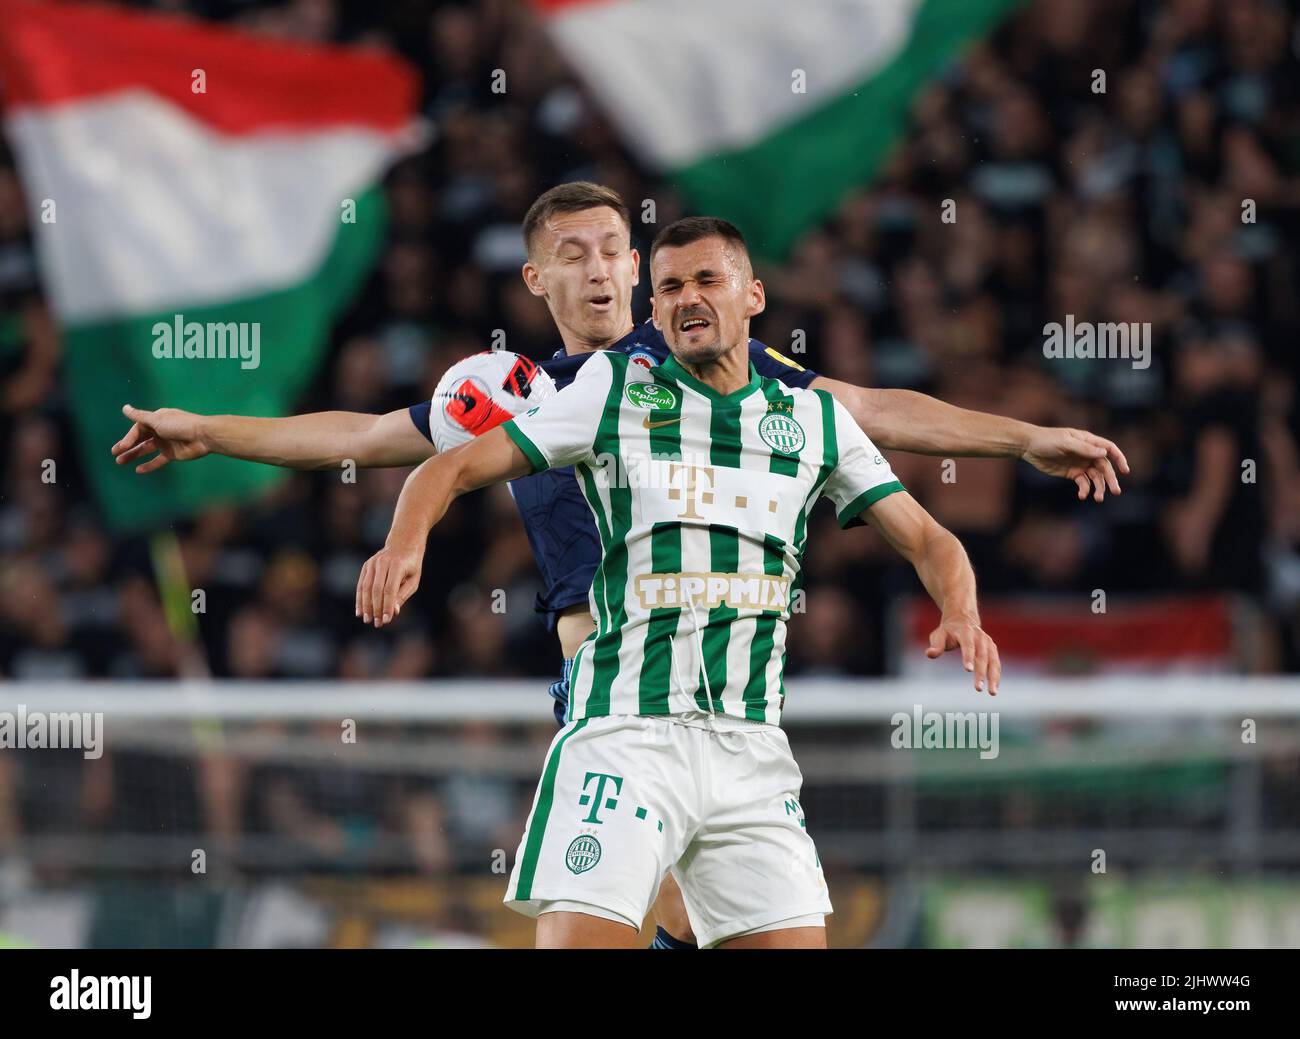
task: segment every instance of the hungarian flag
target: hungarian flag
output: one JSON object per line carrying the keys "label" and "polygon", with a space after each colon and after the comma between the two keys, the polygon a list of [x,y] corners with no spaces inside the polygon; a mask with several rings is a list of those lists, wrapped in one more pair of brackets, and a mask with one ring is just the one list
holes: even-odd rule
{"label": "hungarian flag", "polygon": [[273,415],[287,411],[318,368],[332,322],[368,273],[384,237],[385,217],[379,178],[412,141],[419,80],[405,64],[382,52],[291,44],[186,20],[81,4],[0,0],[0,92],[6,136],[16,153],[30,211],[45,291],[65,334],[65,374],[86,465],[110,521],[120,529],[144,529],[214,502],[244,499],[278,478],[278,470],[222,458],[170,466],[145,480],[112,463],[108,448],[126,431],[120,405]]}
{"label": "hungarian flag", "polygon": [[[1140,675],[1176,673],[1199,675],[1231,672],[1238,654],[1232,602],[1223,595],[1173,595],[1145,598],[1118,598],[1108,604],[1096,594],[1052,599],[981,598],[980,611],[982,626],[996,641],[1004,671],[1009,675],[1091,676]],[[949,654],[941,661],[926,660],[924,651],[941,615],[930,599],[914,598],[898,604],[898,671],[913,677],[956,676],[961,673],[960,654]]]}
{"label": "hungarian flag", "polygon": [[831,213],[850,190],[867,183],[903,130],[912,99],[972,41],[997,24],[1015,0],[662,0],[532,0],[558,47],[582,77],[628,143],[650,165],[677,182],[699,211],[733,220],[747,235],[757,253],[781,256],[805,229]]}

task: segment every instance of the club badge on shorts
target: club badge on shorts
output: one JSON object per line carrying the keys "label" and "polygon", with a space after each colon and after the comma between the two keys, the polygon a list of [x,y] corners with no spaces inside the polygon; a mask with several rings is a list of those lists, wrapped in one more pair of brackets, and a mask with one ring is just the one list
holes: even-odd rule
{"label": "club badge on shorts", "polygon": [[601,845],[595,837],[588,835],[580,835],[571,842],[566,853],[566,864],[570,871],[577,875],[593,868],[601,859]]}

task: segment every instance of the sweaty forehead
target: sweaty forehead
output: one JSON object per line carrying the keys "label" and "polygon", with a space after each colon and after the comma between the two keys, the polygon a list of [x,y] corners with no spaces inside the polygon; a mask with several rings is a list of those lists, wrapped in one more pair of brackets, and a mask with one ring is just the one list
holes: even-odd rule
{"label": "sweaty forehead", "polygon": [[704,271],[743,276],[747,274],[748,266],[742,254],[723,238],[711,237],[679,246],[663,246],[656,252],[652,261],[652,280],[656,283],[664,279],[689,277]]}
{"label": "sweaty forehead", "polygon": [[621,241],[627,241],[628,232],[618,214],[607,206],[574,212],[553,214],[542,224],[542,244],[548,248],[559,248],[563,243],[576,241],[587,243],[600,242],[610,237],[616,237]]}

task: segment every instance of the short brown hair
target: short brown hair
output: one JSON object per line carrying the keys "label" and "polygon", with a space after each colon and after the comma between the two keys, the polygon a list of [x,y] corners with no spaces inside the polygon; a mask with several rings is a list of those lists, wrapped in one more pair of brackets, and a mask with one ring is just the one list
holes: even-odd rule
{"label": "short brown hair", "polygon": [[539,228],[555,214],[570,213],[598,207],[608,207],[615,211],[630,234],[631,227],[629,210],[622,198],[614,189],[588,181],[576,181],[561,184],[548,190],[538,197],[530,207],[523,221],[522,230],[526,251],[531,257],[534,238]]}
{"label": "short brown hair", "polygon": [[695,216],[680,219],[662,229],[654,239],[650,251],[651,263],[656,252],[662,247],[679,247],[711,237],[718,237],[735,249],[748,261],[749,257],[747,244],[740,230],[733,224],[721,218],[705,216]]}

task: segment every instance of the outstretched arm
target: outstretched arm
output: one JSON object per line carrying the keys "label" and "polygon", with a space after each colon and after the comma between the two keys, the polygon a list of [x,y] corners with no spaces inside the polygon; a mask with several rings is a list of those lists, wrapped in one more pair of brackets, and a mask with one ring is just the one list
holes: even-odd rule
{"label": "outstretched arm", "polygon": [[214,454],[296,469],[333,468],[348,460],[363,468],[416,465],[434,454],[434,446],[419,432],[405,408],[381,415],[334,411],[279,418],[266,418],[231,415],[202,415],[171,408],[148,411],[125,405],[122,412],[133,424],[128,433],[110,449],[120,466],[157,454],[136,466],[136,473],[151,473],[173,461],[186,461]]}
{"label": "outstretched arm", "polygon": [[399,615],[401,607],[418,588],[427,536],[434,525],[441,520],[453,500],[466,492],[532,473],[533,466],[500,426],[459,447],[425,461],[407,479],[400,494],[385,547],[365,562],[357,584],[356,615],[379,628]]}
{"label": "outstretched arm", "polygon": [[890,545],[912,564],[926,589],[941,611],[940,624],[931,634],[926,656],[934,660],[948,650],[960,649],[966,670],[973,672],[976,690],[996,695],[1001,675],[1000,660],[995,642],[981,629],[976,598],[975,577],[967,555],[957,538],[939,524],[907,492],[897,492],[882,498],[861,513],[861,518],[875,526]]}
{"label": "outstretched arm", "polygon": [[915,391],[866,388],[819,376],[810,386],[827,390],[847,408],[857,423],[879,448],[934,455],[1005,457],[1021,458],[1047,474],[1068,479],[1076,484],[1080,501],[1086,499],[1090,491],[1097,502],[1103,501],[1107,489],[1114,494],[1121,493],[1116,472],[1127,474],[1130,468],[1121,450],[1111,441],[1086,431],[1062,427],[1042,427],[1010,418],[959,408]]}

